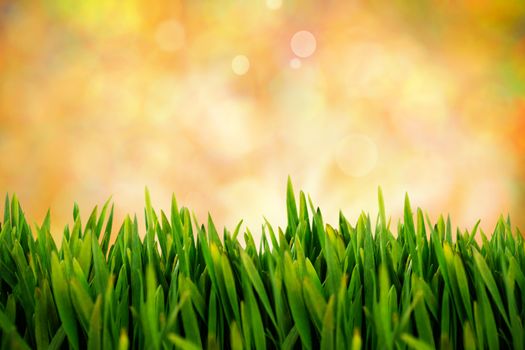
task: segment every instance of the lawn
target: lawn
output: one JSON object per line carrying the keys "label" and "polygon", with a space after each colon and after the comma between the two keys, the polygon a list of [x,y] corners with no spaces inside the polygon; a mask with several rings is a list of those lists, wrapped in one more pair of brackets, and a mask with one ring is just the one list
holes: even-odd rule
{"label": "lawn", "polygon": [[232,231],[218,232],[210,216],[206,225],[198,224],[188,208],[179,208],[174,196],[169,213],[154,210],[146,190],[145,228],[139,227],[136,218],[126,217],[112,238],[113,208],[107,202],[99,211],[95,208],[85,223],[81,222],[78,206],[73,207],[73,225],[64,229],[62,242],[58,247],[51,234],[49,213],[41,225],[33,227],[27,222],[16,196],[6,198],[0,234],[0,345],[2,349],[137,349],[214,349],[271,348],[294,349],[432,349],[437,348],[478,349],[524,349],[525,289],[525,245],[521,232],[512,230],[510,219],[500,219],[492,233],[486,236],[477,226],[463,232],[453,229],[449,219],[440,218],[433,224],[420,208],[413,212],[406,196],[403,221],[396,224],[387,219],[381,190],[378,191],[379,214],[375,220],[364,213],[352,224],[341,212],[337,226],[324,223],[321,212],[302,191],[296,198],[289,180],[287,191],[287,227],[282,229],[265,222],[260,242],[255,241],[250,231],[240,232],[240,224]]}

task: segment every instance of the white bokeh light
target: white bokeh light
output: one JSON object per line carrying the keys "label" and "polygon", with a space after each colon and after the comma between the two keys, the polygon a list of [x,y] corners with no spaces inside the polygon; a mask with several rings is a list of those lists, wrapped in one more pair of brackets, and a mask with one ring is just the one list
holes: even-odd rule
{"label": "white bokeh light", "polygon": [[298,58],[294,58],[290,60],[290,67],[293,69],[297,69],[301,68],[302,63],[300,59]]}
{"label": "white bokeh light", "polygon": [[266,5],[269,9],[274,10],[280,9],[282,5],[282,0],[266,0]]}
{"label": "white bokeh light", "polygon": [[231,66],[234,73],[238,75],[243,75],[247,73],[250,67],[250,62],[248,58],[246,56],[242,55],[238,55],[233,58]]}
{"label": "white bokeh light", "polygon": [[295,55],[302,58],[307,58],[314,54],[317,46],[316,38],[312,33],[308,31],[303,30],[295,33],[291,39],[290,44],[292,50]]}

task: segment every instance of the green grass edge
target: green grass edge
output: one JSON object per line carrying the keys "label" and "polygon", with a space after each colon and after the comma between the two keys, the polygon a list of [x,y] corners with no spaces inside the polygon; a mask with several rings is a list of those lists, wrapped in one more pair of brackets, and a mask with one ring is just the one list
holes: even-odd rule
{"label": "green grass edge", "polygon": [[[525,244],[519,229],[512,232],[510,219],[500,218],[490,238],[475,226],[471,231],[452,231],[450,220],[440,217],[435,224],[418,208],[414,214],[406,196],[403,221],[398,223],[395,235],[386,215],[382,191],[378,190],[379,213],[373,225],[369,215],[362,214],[353,226],[341,212],[337,228],[325,224],[321,212],[302,191],[297,198],[289,178],[286,194],[287,227],[274,229],[267,221],[262,228],[262,236],[258,247],[249,229],[241,233],[239,224],[232,233],[225,228],[220,236],[210,216],[206,226],[198,223],[187,208],[179,208],[174,195],[169,213],[154,211],[146,189],[145,230],[141,235],[136,217],[127,216],[118,230],[113,245],[110,240],[113,224],[113,207],[106,201],[99,213],[96,207],[83,225],[77,204],[73,210],[73,225],[65,227],[60,248],[50,235],[50,212],[39,227],[30,228],[16,196],[6,197],[0,229],[0,349],[7,349],[248,349],[280,348],[285,349],[448,349],[524,349],[525,287]],[[242,233],[246,244],[243,248],[238,238]]]}

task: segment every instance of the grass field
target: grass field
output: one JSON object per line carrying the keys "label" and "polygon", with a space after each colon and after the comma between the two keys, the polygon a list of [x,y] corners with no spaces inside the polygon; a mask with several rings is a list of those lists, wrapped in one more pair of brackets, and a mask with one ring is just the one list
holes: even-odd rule
{"label": "grass field", "polygon": [[379,214],[376,220],[363,213],[355,223],[350,223],[341,213],[337,228],[324,223],[321,213],[303,193],[295,198],[290,181],[287,192],[287,228],[279,229],[265,223],[261,241],[256,244],[250,231],[240,233],[240,225],[220,235],[210,217],[206,225],[198,224],[187,208],[179,208],[174,196],[170,213],[156,212],[146,190],[145,231],[138,227],[136,218],[126,217],[112,245],[113,209],[107,202],[99,212],[95,208],[87,221],[82,224],[77,205],[73,211],[74,224],[64,229],[61,245],[57,246],[50,233],[49,214],[40,226],[31,229],[15,196],[6,199],[0,234],[0,344],[2,349],[81,349],[172,349],[228,348],[337,349],[414,349],[453,348],[524,349],[525,291],[525,243],[519,231],[512,232],[510,220],[501,219],[489,237],[475,227],[470,231],[453,230],[450,221],[443,218],[432,224],[420,209],[413,213],[407,196],[405,200],[404,220],[396,225],[387,220],[381,190],[378,194]]}

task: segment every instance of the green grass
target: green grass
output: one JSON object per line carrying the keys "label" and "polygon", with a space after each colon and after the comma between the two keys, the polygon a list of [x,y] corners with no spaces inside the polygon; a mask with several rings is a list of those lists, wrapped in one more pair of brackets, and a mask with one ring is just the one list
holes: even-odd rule
{"label": "green grass", "polygon": [[500,219],[489,239],[476,226],[469,232],[452,231],[450,221],[440,218],[434,225],[418,209],[414,214],[406,197],[403,222],[394,229],[386,217],[382,195],[379,190],[379,214],[374,223],[365,213],[352,225],[341,213],[337,228],[325,224],[320,212],[302,192],[296,199],[289,181],[287,195],[287,227],[283,230],[264,224],[262,240],[257,245],[248,229],[244,234],[245,249],[238,242],[240,225],[232,232],[225,230],[220,236],[210,217],[206,226],[197,224],[187,208],[179,209],[174,196],[170,213],[156,212],[146,191],[145,230],[141,235],[136,218],[126,218],[118,231],[114,244],[110,244],[114,210],[106,202],[99,214],[96,208],[83,225],[76,205],[73,212],[74,226],[65,228],[61,245],[57,246],[50,233],[49,214],[40,226],[31,229],[15,196],[6,199],[0,234],[0,345],[2,349],[61,349],[65,348],[114,349],[140,348],[152,349],[247,348],[318,349],[357,349],[361,348],[408,349],[459,348],[524,349],[525,289],[525,243],[519,231],[511,234],[511,221]]}

